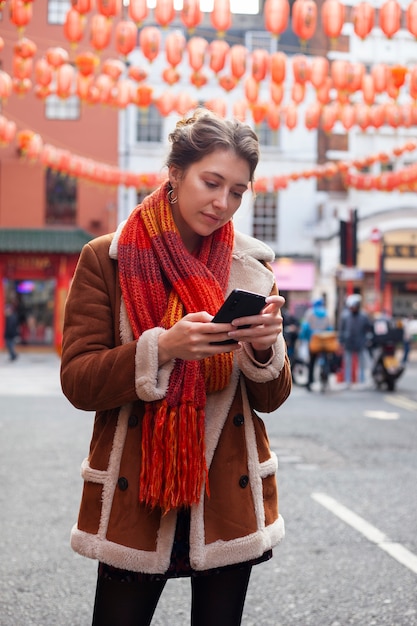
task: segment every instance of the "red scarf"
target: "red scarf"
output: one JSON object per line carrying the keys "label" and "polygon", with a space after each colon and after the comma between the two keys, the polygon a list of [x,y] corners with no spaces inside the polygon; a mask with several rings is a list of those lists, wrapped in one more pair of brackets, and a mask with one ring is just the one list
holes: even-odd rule
{"label": "red scarf", "polygon": [[[233,224],[229,222],[210,236],[202,238],[201,248],[196,256],[188,252],[175,225],[167,196],[169,185],[165,183],[138,205],[129,217],[121,233],[118,245],[119,276],[123,297],[135,340],[147,329],[158,327],[169,328],[186,314],[205,310],[214,315],[223,301],[229,278],[234,237]],[[221,390],[229,384],[233,360],[233,353],[222,353],[201,361],[188,361],[176,359],[170,378],[167,394],[163,400],[146,403],[142,431],[142,456],[139,495],[139,501],[152,507],[159,506],[165,512],[175,507],[194,504],[199,501],[203,484],[207,481],[207,468],[205,459],[204,428],[206,393]]]}

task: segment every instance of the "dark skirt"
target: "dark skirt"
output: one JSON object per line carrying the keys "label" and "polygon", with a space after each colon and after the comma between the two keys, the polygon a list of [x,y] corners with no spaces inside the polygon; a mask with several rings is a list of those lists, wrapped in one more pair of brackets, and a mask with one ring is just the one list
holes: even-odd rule
{"label": "dark skirt", "polygon": [[182,509],[178,514],[176,529],[169,568],[164,574],[150,574],[138,572],[133,572],[108,565],[104,563],[100,562],[98,572],[100,577],[121,582],[162,581],[174,578],[203,576],[210,575],[229,570],[254,565],[268,560],[272,558],[272,550],[267,551],[259,557],[242,563],[234,564],[202,571],[196,571],[191,567],[189,557],[189,547],[190,517],[189,510]]}

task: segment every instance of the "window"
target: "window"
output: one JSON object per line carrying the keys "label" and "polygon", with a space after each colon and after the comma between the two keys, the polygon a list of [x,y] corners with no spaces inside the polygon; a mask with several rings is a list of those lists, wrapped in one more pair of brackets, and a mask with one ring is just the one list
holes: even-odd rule
{"label": "window", "polygon": [[274,192],[268,192],[266,193],[260,193],[256,195],[254,206],[253,232],[253,236],[265,242],[275,242],[277,238],[277,194]]}
{"label": "window", "polygon": [[251,53],[254,49],[263,49],[272,54],[278,50],[278,38],[274,37],[267,31],[248,31],[245,36],[245,45]]}
{"label": "window", "polygon": [[47,18],[49,24],[64,24],[67,12],[71,7],[71,0],[48,0],[48,14]]}
{"label": "window", "polygon": [[280,135],[279,130],[272,130],[266,121],[263,121],[262,123],[256,126],[255,131],[258,137],[259,142],[262,146],[266,146],[278,148],[280,144]]}
{"label": "window", "polygon": [[46,171],[46,216],[45,223],[51,225],[76,225],[77,188],[77,184],[75,179],[48,168]]}
{"label": "window", "polygon": [[137,127],[136,140],[139,142],[162,142],[162,117],[155,106],[152,105],[145,109],[138,109],[137,122]]}
{"label": "window", "polygon": [[78,96],[71,96],[65,100],[55,95],[51,95],[46,98],[45,105],[45,115],[48,120],[78,120],[80,117],[80,100]]}
{"label": "window", "polygon": [[380,169],[381,173],[388,172],[393,172],[394,170],[394,165],[392,162],[386,161],[382,161],[380,165]]}

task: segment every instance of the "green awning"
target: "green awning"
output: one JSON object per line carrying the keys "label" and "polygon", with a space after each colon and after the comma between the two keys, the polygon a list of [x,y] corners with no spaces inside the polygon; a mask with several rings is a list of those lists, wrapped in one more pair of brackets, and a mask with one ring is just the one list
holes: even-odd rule
{"label": "green awning", "polygon": [[25,253],[29,252],[58,253],[79,253],[84,245],[90,241],[94,236],[81,229],[36,229],[0,228],[0,253],[15,252]]}

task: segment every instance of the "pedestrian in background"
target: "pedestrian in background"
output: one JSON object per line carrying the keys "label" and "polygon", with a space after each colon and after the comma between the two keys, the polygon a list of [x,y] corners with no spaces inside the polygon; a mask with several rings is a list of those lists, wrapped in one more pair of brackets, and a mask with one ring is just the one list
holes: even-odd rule
{"label": "pedestrian in background", "polygon": [[346,310],[341,317],[339,335],[339,339],[344,351],[344,379],[346,384],[350,385],[352,381],[352,370],[354,355],[356,356],[358,365],[358,382],[362,385],[365,381],[366,361],[368,349],[369,338],[372,333],[373,327],[371,321],[367,315],[361,311],[361,298],[360,294],[350,294],[346,300]]}
{"label": "pedestrian in background", "polygon": [[410,350],[413,342],[417,342],[417,317],[408,317],[403,320],[402,324],[403,328],[403,349],[402,364],[405,365],[407,364],[409,357]]}
{"label": "pedestrian in background", "polygon": [[6,304],[5,309],[5,319],[4,338],[6,347],[9,355],[9,359],[13,361],[17,359],[18,355],[15,349],[15,345],[18,334],[18,317],[16,312],[14,308],[11,304]]}
{"label": "pedestrian in background", "polygon": [[[322,298],[317,298],[312,302],[312,306],[307,310],[302,320],[301,325],[299,339],[306,341],[310,344],[311,339],[314,334],[332,329],[329,316],[323,300]],[[314,371],[317,358],[319,353],[312,351],[309,347],[309,357],[308,380],[306,387],[307,391],[311,391],[311,387],[314,382]]]}
{"label": "pedestrian in background", "polygon": [[[291,374],[282,333],[281,308],[285,300],[278,295],[270,264],[275,254],[263,243],[234,231],[232,219],[254,175],[259,156],[258,138],[249,126],[201,110],[179,123],[169,137],[172,146],[167,161],[169,179],[139,205],[113,235],[101,236],[84,246],[67,300],[63,340],[61,377],[64,393],[77,408],[96,411],[89,456],[83,464],[84,490],[77,524],[72,531],[72,546],[79,554],[99,560],[93,626],[149,625],[167,579],[190,576],[192,593],[191,622],[196,626],[239,626],[252,566],[271,557],[271,549],[283,538],[284,526],[278,511],[275,455],[271,452],[263,422],[254,411],[271,412],[280,407],[291,391]],[[262,313],[226,324],[211,323],[226,294],[237,286],[267,295]],[[234,338],[234,343],[214,345]]]}

